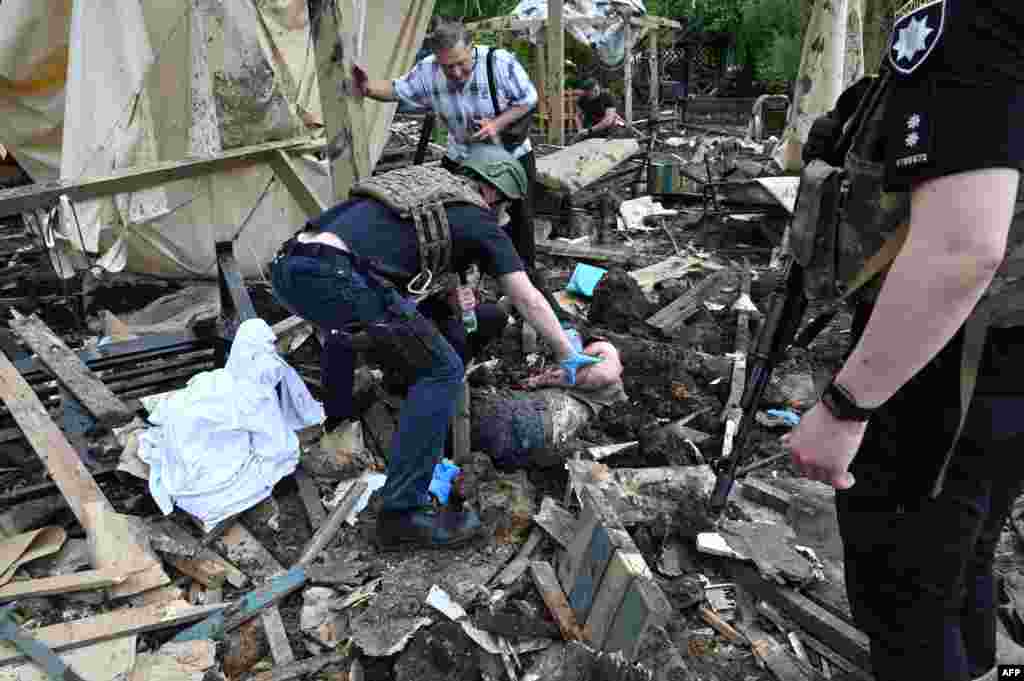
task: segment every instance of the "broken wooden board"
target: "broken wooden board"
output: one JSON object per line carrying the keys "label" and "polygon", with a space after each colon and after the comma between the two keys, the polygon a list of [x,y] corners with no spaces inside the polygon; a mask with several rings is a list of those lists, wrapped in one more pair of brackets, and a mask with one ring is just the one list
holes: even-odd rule
{"label": "broken wooden board", "polygon": [[[743,415],[742,400],[746,388],[747,358],[750,342],[749,311],[740,307],[737,317],[737,327],[730,392],[725,408],[725,433],[723,439],[721,459],[726,460],[731,456],[735,441]],[[748,299],[751,288],[751,277],[749,266],[743,270],[741,285],[742,297]]]}
{"label": "broken wooden board", "polygon": [[90,570],[66,575],[19,581],[8,583],[0,589],[0,603],[27,597],[38,597],[69,593],[88,590],[108,588],[125,580],[126,575],[108,570]]}
{"label": "broken wooden board", "polygon": [[629,266],[639,258],[632,250],[603,247],[549,240],[541,240],[536,243],[536,253],[541,254],[570,258],[578,260]]}
{"label": "broken wooden board", "polygon": [[132,420],[134,412],[107,387],[63,341],[36,314],[10,320],[10,327],[31,349],[64,387],[78,400],[100,425],[108,427],[122,426]]}
{"label": "broken wooden board", "polygon": [[545,537],[544,531],[535,526],[515,557],[502,571],[496,578],[496,582],[501,585],[507,587],[516,582],[529,566],[531,556]]}
{"label": "broken wooden board", "polygon": [[312,532],[316,532],[325,520],[327,516],[324,506],[315,482],[300,464],[293,473],[298,489],[300,498],[306,511]]}
{"label": "broken wooden board", "polygon": [[616,550],[608,564],[597,594],[594,599],[593,606],[586,620],[586,634],[588,642],[598,650],[603,650],[608,633],[614,622],[615,615],[634,579],[641,578],[650,578],[650,571],[641,554],[631,551]]}
{"label": "broken wooden board", "polygon": [[316,532],[306,545],[296,565],[304,566],[310,564],[336,537],[342,525],[352,512],[367,488],[367,482],[360,480],[353,483],[322,526]]}
{"label": "broken wooden board", "polygon": [[740,563],[729,563],[728,568],[735,580],[751,593],[774,607],[803,629],[808,635],[817,639],[858,667],[865,669],[871,669],[869,641],[867,635],[791,588],[765,581],[754,568]]}
{"label": "broken wooden board", "polygon": [[557,622],[565,640],[577,640],[581,638],[581,634],[579,624],[553,569],[550,564],[544,561],[532,561],[530,565],[531,576],[549,611]]}
{"label": "broken wooden board", "polygon": [[226,581],[227,571],[220,562],[211,560],[181,558],[177,557],[171,557],[167,560],[173,567],[186,576],[190,577],[198,583],[208,588],[221,588]]}
{"label": "broken wooden board", "polygon": [[564,548],[568,548],[572,541],[577,529],[577,517],[567,510],[550,497],[544,497],[539,511],[533,518],[534,523],[542,528],[560,545]]}
{"label": "broken wooden board", "polygon": [[731,275],[731,271],[723,269],[708,276],[684,294],[665,307],[646,319],[646,323],[668,335],[677,329],[700,310],[707,298],[717,293],[728,281]]}
{"label": "broken wooden board", "polygon": [[622,652],[628,661],[636,659],[640,646],[649,630],[664,626],[673,612],[673,608],[658,585],[652,579],[633,579],[623,599],[609,630],[604,649],[607,653]]}
{"label": "broken wooden board", "polygon": [[[302,678],[311,678],[326,667],[333,665],[339,665],[348,661],[351,654],[347,649],[339,652],[333,652],[281,666],[276,666],[270,670],[260,672],[251,677],[248,681],[289,681]],[[350,681],[357,681],[351,677]]]}
{"label": "broken wooden board", "polygon": [[695,270],[706,269],[720,270],[724,267],[714,263],[707,259],[694,256],[672,256],[664,260],[644,268],[631,271],[628,273],[638,284],[645,293],[649,293],[658,283],[670,279],[678,279]]}
{"label": "broken wooden board", "polygon": [[223,558],[169,518],[164,518],[159,521],[148,523],[150,543],[159,552],[173,557],[194,558],[198,560],[215,562],[223,568],[227,583],[237,589],[244,588],[249,582],[249,577],[233,564]]}
{"label": "broken wooden board", "polygon": [[0,397],[57,484],[69,506],[89,537],[95,567],[117,571],[129,575],[125,581],[113,587],[111,593],[116,597],[132,595],[168,584],[170,580],[163,570],[160,560],[146,549],[144,544],[137,540],[138,528],[133,526],[130,518],[116,512],[61,431],[47,414],[43,405],[28,383],[5,355],[0,354]]}
{"label": "broken wooden board", "polygon": [[[225,605],[192,606],[183,600],[140,607],[124,608],[88,618],[46,626],[32,631],[33,635],[56,653],[90,645],[94,643],[194,622],[222,609]],[[12,644],[7,642],[0,642],[0,664],[6,664],[26,659],[25,655]]]}

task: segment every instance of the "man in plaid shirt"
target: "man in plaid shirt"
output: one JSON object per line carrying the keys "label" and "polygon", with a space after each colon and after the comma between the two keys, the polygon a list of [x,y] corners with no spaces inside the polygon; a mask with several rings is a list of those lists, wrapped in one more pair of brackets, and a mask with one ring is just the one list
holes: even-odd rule
{"label": "man in plaid shirt", "polygon": [[[512,53],[496,48],[494,56],[494,81],[500,113],[494,110],[489,87],[486,63],[488,52],[495,48],[472,45],[467,29],[461,24],[452,22],[439,25],[427,40],[432,55],[420,61],[404,76],[391,80],[371,80],[362,68],[354,65],[353,76],[357,94],[381,101],[400,101],[413,110],[420,111],[432,110],[443,120],[449,132],[447,151],[442,166],[453,172],[467,155],[469,144],[489,139],[500,145],[499,133],[537,105],[538,95],[526,71]],[[526,171],[529,183],[529,193],[524,199],[512,203],[506,227],[520,256],[530,271],[534,270],[535,242],[533,223],[533,188],[536,172],[535,158],[528,137],[520,146],[510,150]]]}

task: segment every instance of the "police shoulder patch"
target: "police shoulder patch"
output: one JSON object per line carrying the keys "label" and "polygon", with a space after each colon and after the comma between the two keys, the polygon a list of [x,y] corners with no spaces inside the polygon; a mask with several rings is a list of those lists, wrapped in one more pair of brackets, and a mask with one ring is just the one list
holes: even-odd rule
{"label": "police shoulder patch", "polygon": [[897,72],[909,75],[925,62],[941,38],[946,19],[945,0],[911,0],[896,11],[894,27],[891,38],[888,57],[891,65]]}

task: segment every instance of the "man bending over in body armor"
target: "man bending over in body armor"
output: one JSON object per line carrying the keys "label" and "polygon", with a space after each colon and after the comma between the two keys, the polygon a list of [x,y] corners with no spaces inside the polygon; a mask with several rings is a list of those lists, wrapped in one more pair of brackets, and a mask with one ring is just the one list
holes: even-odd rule
{"label": "man bending over in body armor", "polygon": [[[284,244],[271,265],[274,294],[285,306],[331,335],[330,361],[353,363],[349,332],[365,332],[373,341],[371,352],[380,363],[401,368],[412,382],[390,448],[375,537],[379,547],[390,548],[409,543],[431,546],[456,546],[481,534],[480,518],[473,512],[434,511],[427,494],[434,468],[442,453],[464,371],[463,361],[434,325],[419,312],[407,292],[422,293],[474,262],[495,280],[516,310],[553,348],[567,385],[574,385],[577,369],[600,361],[577,351],[546,300],[530,281],[508,235],[498,225],[497,218],[505,203],[521,198],[527,190],[526,172],[510,153],[494,144],[473,145],[458,175],[441,168],[414,166],[371,178],[353,188],[351,198],[306,224],[306,228]],[[337,384],[331,392],[343,395]]]}

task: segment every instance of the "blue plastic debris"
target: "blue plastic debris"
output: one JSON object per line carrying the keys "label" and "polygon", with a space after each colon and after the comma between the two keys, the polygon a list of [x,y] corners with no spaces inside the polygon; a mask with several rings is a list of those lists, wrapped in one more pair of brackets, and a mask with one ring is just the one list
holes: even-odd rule
{"label": "blue plastic debris", "polygon": [[793,411],[788,409],[770,409],[765,411],[763,417],[759,414],[758,422],[767,427],[777,427],[781,426],[796,427],[800,422],[800,416]]}
{"label": "blue plastic debris", "polygon": [[601,279],[606,273],[605,269],[600,268],[585,264],[578,264],[575,269],[566,287],[567,291],[586,297],[592,297],[596,286]]}

